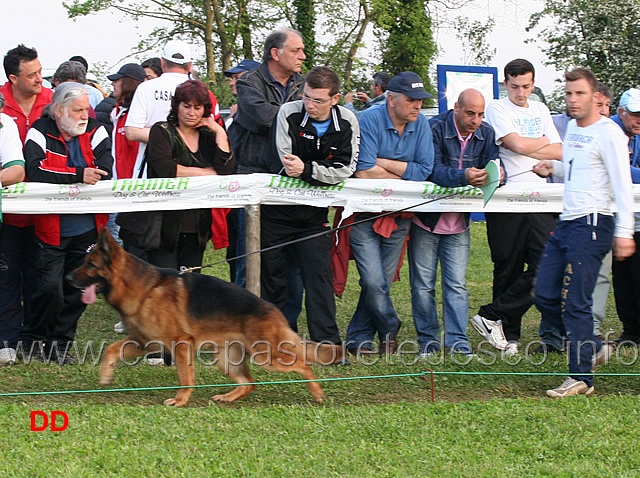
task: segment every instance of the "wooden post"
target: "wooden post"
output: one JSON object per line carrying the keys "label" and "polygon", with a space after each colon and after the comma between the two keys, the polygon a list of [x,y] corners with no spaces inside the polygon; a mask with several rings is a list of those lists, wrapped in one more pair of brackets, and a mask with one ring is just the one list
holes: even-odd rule
{"label": "wooden post", "polygon": [[[245,208],[246,212],[246,253],[260,250],[261,246],[260,209],[260,205],[250,205]],[[259,297],[261,293],[260,281],[261,273],[261,258],[260,254],[253,254],[246,257],[246,288]]]}

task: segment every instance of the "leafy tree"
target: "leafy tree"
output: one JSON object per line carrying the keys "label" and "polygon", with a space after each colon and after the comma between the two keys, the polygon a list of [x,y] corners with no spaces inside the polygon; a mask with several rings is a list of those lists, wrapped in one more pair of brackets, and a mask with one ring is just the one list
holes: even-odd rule
{"label": "leafy tree", "polygon": [[[602,0],[595,2],[584,0],[547,0],[543,10],[531,16],[527,31],[531,31],[545,24],[535,40],[544,39],[548,46],[541,49],[547,54],[548,60],[544,63],[555,66],[558,70],[569,70],[578,65],[591,69],[599,79],[610,87],[616,96],[611,102],[616,102],[623,91],[631,87],[640,85],[640,69],[638,69],[638,51],[640,51],[640,2],[636,0]],[[550,24],[542,21],[546,19],[551,19]]]}
{"label": "leafy tree", "polygon": [[294,26],[302,35],[305,48],[306,59],[305,64],[309,69],[315,66],[316,52],[315,26],[316,20],[314,0],[295,0],[295,22]]}
{"label": "leafy tree", "polygon": [[153,18],[165,22],[169,25],[156,27],[149,36],[141,41],[137,48],[139,52],[152,50],[169,38],[177,38],[198,39],[205,47],[205,64],[206,76],[210,83],[216,83],[216,52],[219,52],[219,59],[222,71],[230,68],[236,47],[237,38],[242,37],[246,54],[249,50],[248,58],[252,56],[250,38],[245,37],[251,27],[245,24],[248,18],[247,11],[250,0],[232,0],[225,2],[221,0],[146,0],[140,4],[133,0],[73,0],[68,3],[62,2],[71,19],[109,9],[115,9],[137,20],[141,17]]}
{"label": "leafy tree", "polygon": [[389,0],[380,5],[380,10],[376,20],[376,25],[381,35],[387,34],[382,43],[382,69],[389,72],[393,75],[403,71],[414,71],[422,77],[426,89],[434,91],[429,79],[429,68],[437,52],[437,47],[434,41],[432,31],[432,21],[426,10],[427,0]]}
{"label": "leafy tree", "polygon": [[485,22],[476,20],[470,21],[468,17],[458,16],[455,21],[456,37],[461,41],[462,45],[463,55],[461,59],[464,65],[477,65],[482,66],[490,64],[496,53],[496,48],[491,48],[487,41],[488,36],[495,26],[495,21],[491,17]]}

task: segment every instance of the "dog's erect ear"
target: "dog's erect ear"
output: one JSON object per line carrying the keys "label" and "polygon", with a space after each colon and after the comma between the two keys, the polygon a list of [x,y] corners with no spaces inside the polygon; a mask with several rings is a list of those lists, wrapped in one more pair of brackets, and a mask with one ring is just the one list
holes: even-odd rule
{"label": "dog's erect ear", "polygon": [[112,241],[114,241],[110,233],[106,227],[102,227],[100,231],[98,244],[106,256],[110,256],[112,248]]}

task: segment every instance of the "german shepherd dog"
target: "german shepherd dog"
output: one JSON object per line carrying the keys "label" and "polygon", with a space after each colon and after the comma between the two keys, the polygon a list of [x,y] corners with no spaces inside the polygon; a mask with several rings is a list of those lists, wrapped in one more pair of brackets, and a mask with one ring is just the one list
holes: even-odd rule
{"label": "german shepherd dog", "polygon": [[[249,394],[256,385],[242,385],[254,382],[247,363],[253,357],[256,364],[276,372],[298,372],[305,380],[317,380],[308,362],[328,364],[345,359],[341,346],[314,343],[305,341],[291,329],[282,313],[274,306],[243,288],[211,276],[194,273],[180,274],[174,270],[157,268],[125,252],[113,239],[106,229],[102,229],[97,243],[87,255],[83,265],[69,273],[67,278],[73,286],[103,293],[106,301],[119,312],[129,336],[107,347],[100,369],[100,384],[112,383],[115,364],[121,359],[142,356],[155,349],[142,347],[146,344],[155,343],[158,351],[162,344],[172,351],[177,368],[180,386],[194,386],[194,354],[198,347],[212,345],[220,356],[216,364],[223,373],[236,381],[240,385],[227,393],[213,396],[212,400],[220,402],[232,402]],[[186,404],[194,388],[180,388],[175,397],[164,401],[165,405],[181,406]],[[318,382],[311,381],[305,383],[317,403],[324,402],[324,393]],[[136,341],[141,347],[131,346],[131,340]]]}

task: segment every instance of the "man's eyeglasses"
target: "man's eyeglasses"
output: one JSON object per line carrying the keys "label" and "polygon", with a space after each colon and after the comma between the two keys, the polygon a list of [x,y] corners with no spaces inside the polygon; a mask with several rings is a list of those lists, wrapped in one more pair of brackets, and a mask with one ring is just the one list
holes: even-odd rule
{"label": "man's eyeglasses", "polygon": [[302,95],[302,100],[308,102],[312,102],[319,105],[323,105],[330,101],[332,98],[325,99],[323,100],[309,97],[309,96],[304,93]]}

